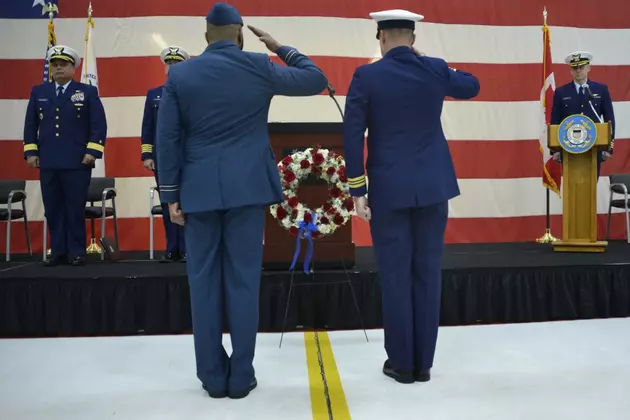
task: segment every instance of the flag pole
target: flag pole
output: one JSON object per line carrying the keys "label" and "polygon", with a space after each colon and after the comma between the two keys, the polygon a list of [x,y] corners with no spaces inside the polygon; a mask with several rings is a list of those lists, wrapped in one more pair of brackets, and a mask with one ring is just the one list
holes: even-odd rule
{"label": "flag pole", "polygon": [[[537,243],[552,243],[558,240],[551,234],[550,223],[550,192],[549,188],[545,186],[546,194],[546,225],[545,234],[541,237],[537,238]],[[543,86],[545,85],[545,81],[547,76],[546,71],[545,65],[550,63],[545,63],[546,59],[546,50],[548,47],[547,39],[544,36],[543,55]],[[547,14],[546,5],[543,10],[543,30],[547,29]],[[546,106],[549,104],[545,104],[545,108]]]}
{"label": "flag pole", "polygon": [[[93,9],[90,1],[88,8],[88,16],[86,24],[85,37],[84,55],[83,60],[83,65],[84,69],[87,66],[89,50],[88,45],[89,40],[90,28],[94,28],[94,24],[92,19],[92,15]],[[82,83],[89,84],[88,76],[89,76],[87,72],[84,72]]]}
{"label": "flag pole", "polygon": [[[56,45],[56,37],[54,29],[54,17],[55,13],[59,14],[59,10],[57,5],[49,2],[47,5],[42,6],[42,15],[48,14],[49,21],[48,24],[48,49]],[[48,83],[52,82],[52,72],[48,71]]]}
{"label": "flag pole", "polygon": [[[88,8],[88,15],[86,23],[85,36],[84,56],[83,59],[82,72],[83,74],[82,83],[91,84],[89,78],[88,63],[90,58],[88,55],[90,52],[89,45],[89,41],[90,29],[95,27],[92,18],[93,9],[90,1]],[[97,243],[95,238],[90,238],[90,245],[86,249],[86,254],[101,254],[102,250],[100,246]],[[94,223],[94,220],[91,221]]]}
{"label": "flag pole", "polygon": [[[47,42],[46,61],[47,59],[48,49],[56,45],[56,37],[54,27],[54,21],[55,13],[59,13],[58,5],[50,2],[42,6],[42,15],[48,14],[48,25],[47,36],[48,40]],[[47,232],[44,232],[43,248],[47,257],[51,255],[51,249],[47,247]],[[48,83],[52,83],[52,73],[48,68]],[[47,230],[46,223],[44,229]]]}

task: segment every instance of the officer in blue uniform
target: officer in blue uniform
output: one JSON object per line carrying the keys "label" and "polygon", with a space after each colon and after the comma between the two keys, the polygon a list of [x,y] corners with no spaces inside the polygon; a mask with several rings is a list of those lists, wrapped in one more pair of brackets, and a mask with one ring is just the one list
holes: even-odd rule
{"label": "officer in blue uniform", "polygon": [[[344,150],[350,194],[354,197],[358,216],[369,221],[375,254],[381,280],[383,321],[386,353],[388,357],[383,366],[383,373],[401,383],[429,380],[434,358],[440,315],[442,257],[448,214],[448,200],[460,194],[453,163],[440,119],[445,98],[466,99],[475,98],[480,88],[477,78],[468,73],[450,68],[443,59],[424,56],[413,50],[415,22],[422,20],[424,16],[401,10],[389,10],[369,14],[377,23],[377,34],[383,58],[377,62],[358,67],[353,76],[346,100],[344,130]],[[367,128],[367,178],[364,170],[364,135]],[[369,206],[367,202],[368,185],[369,176]]]}
{"label": "officer in blue uniform", "polygon": [[[142,123],[141,148],[141,157],[144,167],[149,170],[154,172],[157,185],[159,185],[159,178],[154,151],[157,117],[163,89],[163,85],[152,89],[147,92]],[[162,262],[179,261],[186,262],[186,253],[184,233],[183,227],[171,222],[167,203],[162,203],[162,213],[164,226],[166,237],[166,251],[160,261]],[[191,57],[183,48],[176,46],[170,46],[161,51],[161,60],[165,66],[165,71],[167,75],[171,65],[187,60]]]}
{"label": "officer in blue uniform", "polygon": [[[328,84],[327,78],[313,62],[293,48],[281,45],[270,35],[257,28],[248,27],[267,47],[285,62],[286,66],[276,65],[268,55],[243,51],[243,21],[237,9],[224,3],[217,3],[206,16],[208,46],[202,54],[172,67],[169,72],[158,113],[157,148],[161,200],[169,205],[171,220],[185,226],[195,349],[198,377],[211,397],[244,398],[257,384],[253,363],[258,325],[260,284],[265,216],[269,206],[284,201],[275,157],[270,145],[268,129],[268,114],[271,100],[275,95],[294,96],[310,96],[320,94]],[[221,343],[224,321],[229,327],[233,352],[229,358]]]}
{"label": "officer in blue uniform", "polygon": [[59,45],[48,50],[50,69],[54,83],[45,83],[32,88],[25,119],[24,134],[24,156],[29,166],[40,169],[40,182],[45,214],[50,231],[51,245],[51,257],[46,263],[47,267],[63,264],[81,265],[85,264],[86,242],[85,208],[92,169],[96,160],[103,157],[107,128],[105,112],[96,87],[72,80],[76,68],[80,63],[80,58],[76,51],[67,46]]}
{"label": "officer in blue uniform", "polygon": [[[607,85],[589,80],[588,75],[593,57],[591,53],[584,51],[577,51],[566,56],[565,62],[569,67],[574,80],[555,89],[551,117],[551,124],[560,124],[567,116],[578,114],[586,115],[596,123],[600,122],[599,116],[606,122],[611,122],[612,128],[611,144],[609,150],[598,150],[597,175],[599,179],[601,162],[608,160],[613,152],[615,127],[614,112],[611,96]],[[553,158],[557,161],[561,161],[561,151],[553,151]]]}

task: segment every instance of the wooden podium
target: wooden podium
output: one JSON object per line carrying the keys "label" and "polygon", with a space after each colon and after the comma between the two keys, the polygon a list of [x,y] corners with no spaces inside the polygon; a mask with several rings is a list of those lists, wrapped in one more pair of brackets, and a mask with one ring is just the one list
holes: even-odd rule
{"label": "wooden podium", "polygon": [[[343,154],[343,123],[269,123],[270,140],[277,162],[286,156],[291,154],[296,150],[305,149],[318,144],[327,149]],[[313,239],[314,249],[312,261],[317,269],[351,269],[355,263],[355,246],[352,240],[352,220],[337,230],[334,234]],[[285,230],[267,210],[263,252],[263,268],[269,270],[288,270],[291,264],[296,247],[297,237]],[[299,189],[300,200],[311,209],[321,206],[327,201],[329,196],[327,184],[322,180],[313,180],[309,178],[301,182]],[[309,243],[302,238],[299,256],[295,267],[295,271],[302,271],[304,258]]]}
{"label": "wooden podium", "polygon": [[607,241],[597,241],[597,156],[600,149],[609,147],[611,140],[611,123],[596,123],[588,117],[582,114],[576,114],[565,118],[560,125],[548,125],[548,145],[550,149],[562,152],[563,189],[563,226],[562,239],[552,243],[553,249],[560,252],[605,252],[607,245]]}

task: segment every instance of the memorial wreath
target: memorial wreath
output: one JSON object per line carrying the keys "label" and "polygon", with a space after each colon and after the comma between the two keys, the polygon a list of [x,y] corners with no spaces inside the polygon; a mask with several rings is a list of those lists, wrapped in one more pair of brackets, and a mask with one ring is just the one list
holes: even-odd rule
{"label": "memorial wreath", "polygon": [[[281,160],[277,165],[282,184],[284,199],[283,203],[271,205],[270,210],[271,214],[279,223],[283,227],[296,236],[309,239],[332,234],[340,227],[346,224],[351,218],[354,213],[354,203],[349,191],[344,158],[339,154],[316,145],[305,150],[297,151]],[[309,176],[314,176],[325,181],[328,185],[329,197],[326,203],[314,210],[310,209],[300,201],[298,192],[300,183]]]}

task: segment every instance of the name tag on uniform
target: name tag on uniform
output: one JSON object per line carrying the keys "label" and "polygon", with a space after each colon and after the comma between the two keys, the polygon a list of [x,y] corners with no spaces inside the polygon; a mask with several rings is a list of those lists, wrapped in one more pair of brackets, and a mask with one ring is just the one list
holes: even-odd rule
{"label": "name tag on uniform", "polygon": [[46,98],[38,98],[37,101],[42,102],[46,102],[49,100]]}

